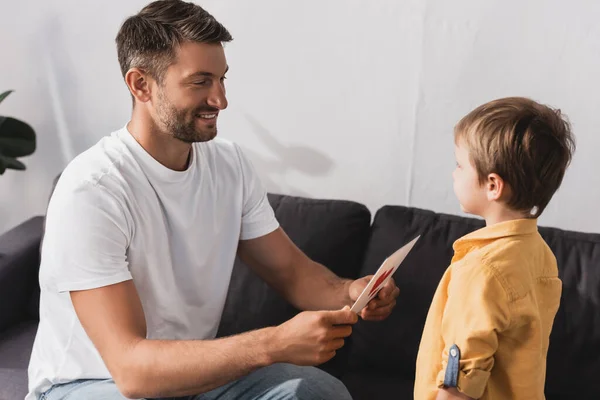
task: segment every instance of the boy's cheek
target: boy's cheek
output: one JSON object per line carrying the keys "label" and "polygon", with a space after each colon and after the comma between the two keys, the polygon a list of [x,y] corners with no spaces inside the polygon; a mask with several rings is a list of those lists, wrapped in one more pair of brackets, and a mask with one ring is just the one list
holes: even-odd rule
{"label": "boy's cheek", "polygon": [[453,188],[455,196],[460,200],[460,194],[459,185],[456,179],[455,179],[453,183]]}

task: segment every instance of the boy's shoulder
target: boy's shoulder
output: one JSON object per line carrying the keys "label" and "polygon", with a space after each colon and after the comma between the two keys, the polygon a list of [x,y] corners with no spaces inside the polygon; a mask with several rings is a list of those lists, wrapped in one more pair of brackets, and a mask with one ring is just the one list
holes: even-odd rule
{"label": "boy's shoulder", "polygon": [[483,247],[471,250],[461,261],[461,269],[471,273],[480,274],[484,280],[497,280],[506,292],[510,300],[517,300],[525,296],[533,287],[539,278],[558,278],[558,270],[555,257],[543,238],[537,233],[528,235],[498,238],[491,241]]}

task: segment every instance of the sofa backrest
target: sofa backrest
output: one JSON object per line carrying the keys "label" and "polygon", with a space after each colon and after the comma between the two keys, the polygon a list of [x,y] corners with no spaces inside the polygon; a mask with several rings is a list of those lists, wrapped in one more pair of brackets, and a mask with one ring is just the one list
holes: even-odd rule
{"label": "sofa backrest", "polygon": [[557,259],[560,277],[563,283],[563,289],[560,307],[555,319],[550,339],[547,366],[546,392],[549,398],[600,398],[600,234],[590,234],[566,231],[552,228],[540,228],[540,233],[552,249]]}

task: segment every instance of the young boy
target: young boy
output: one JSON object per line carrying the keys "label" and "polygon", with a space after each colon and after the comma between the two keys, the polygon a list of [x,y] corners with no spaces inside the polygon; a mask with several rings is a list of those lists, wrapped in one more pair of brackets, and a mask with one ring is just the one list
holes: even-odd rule
{"label": "young boy", "polygon": [[528,99],[515,97],[496,100],[478,107],[462,119],[455,128],[455,150],[457,165],[453,175],[455,193],[464,211],[484,218],[487,226],[455,241],[452,263],[443,276],[433,299],[426,322],[418,355],[415,388],[415,400],[454,399],[544,399],[546,360],[550,333],[560,300],[562,284],[558,276],[556,258],[537,231],[537,220],[560,185],[575,148],[569,125],[557,111]]}

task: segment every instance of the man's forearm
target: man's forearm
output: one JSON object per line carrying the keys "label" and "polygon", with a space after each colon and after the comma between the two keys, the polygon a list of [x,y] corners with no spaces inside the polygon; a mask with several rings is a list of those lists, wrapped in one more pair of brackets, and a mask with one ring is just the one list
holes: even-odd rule
{"label": "man's forearm", "polygon": [[248,265],[264,280],[281,294],[284,298],[298,309],[308,311],[331,310],[338,310],[351,303],[349,292],[351,281],[340,278],[324,266],[313,261],[298,248],[289,238],[282,229],[278,229],[271,233],[256,239],[241,241],[238,248],[238,256]]}
{"label": "man's forearm", "polygon": [[233,381],[271,363],[268,347],[272,327],[231,337],[213,340],[142,340],[133,345],[126,359],[131,361],[124,363],[119,377],[114,377],[121,391],[128,397],[136,398],[175,397],[204,393]]}
{"label": "man's forearm", "polygon": [[352,282],[351,280],[340,278],[324,266],[311,260],[306,258],[301,265],[296,265],[294,278],[286,290],[286,294],[287,300],[297,308],[303,310],[333,310],[340,309],[347,305],[351,307],[352,303],[349,294],[349,286]]}

